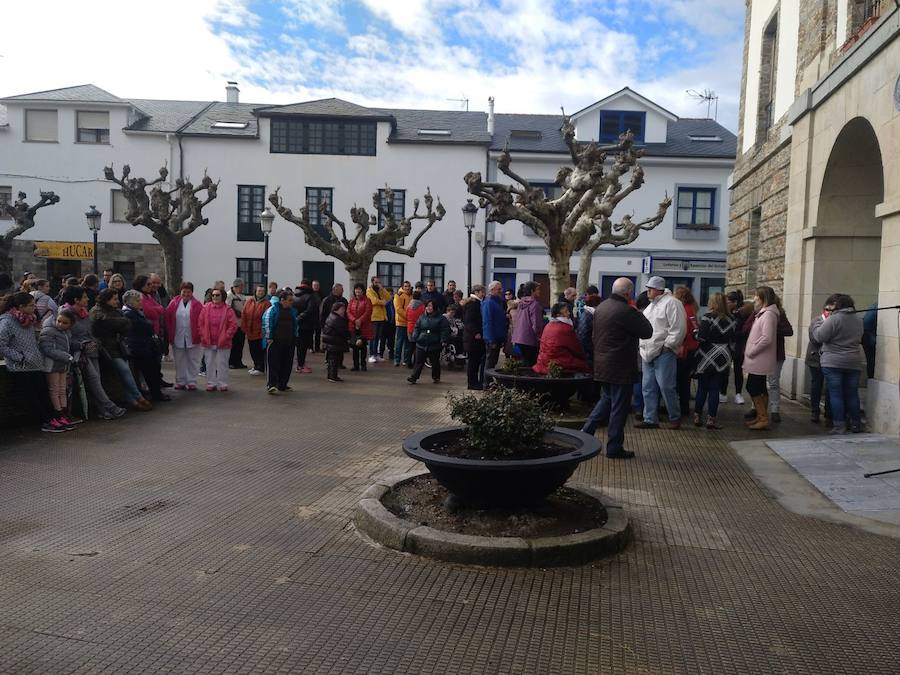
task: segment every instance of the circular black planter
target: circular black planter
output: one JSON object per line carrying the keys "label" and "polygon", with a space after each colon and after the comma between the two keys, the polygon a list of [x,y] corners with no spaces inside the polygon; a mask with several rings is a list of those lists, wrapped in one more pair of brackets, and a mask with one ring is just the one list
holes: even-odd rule
{"label": "circular black planter", "polygon": [[429,430],[411,435],[403,440],[403,450],[409,456],[424,463],[433,476],[452,494],[468,504],[487,507],[536,504],[565,483],[572,474],[579,463],[598,455],[601,443],[593,436],[571,429],[556,426],[544,436],[549,440],[570,446],[572,451],[557,456],[537,459],[505,460],[471,459],[449,457],[427,450],[438,440],[462,436],[466,427],[456,426]]}
{"label": "circular black planter", "polygon": [[567,409],[569,400],[573,394],[589,384],[592,380],[592,375],[585,373],[576,373],[566,377],[556,378],[535,374],[531,368],[520,368],[516,374],[490,369],[485,369],[485,379],[500,385],[532,393],[548,400],[559,409]]}

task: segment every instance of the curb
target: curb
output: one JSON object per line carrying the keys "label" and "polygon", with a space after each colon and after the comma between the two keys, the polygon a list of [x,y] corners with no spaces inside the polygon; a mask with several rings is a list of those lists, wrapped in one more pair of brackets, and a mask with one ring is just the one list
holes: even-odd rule
{"label": "curb", "polygon": [[453,533],[415,524],[397,517],[382,504],[381,499],[394,487],[428,472],[421,472],[386,478],[371,486],[364,492],[354,511],[354,522],[358,530],[376,542],[392,549],[448,562],[501,567],[542,567],[580,565],[621,551],[631,539],[631,526],[625,511],[606,494],[593,487],[569,483],[567,487],[599,500],[607,508],[608,519],[603,527],[570,535],[529,539],[514,537],[486,537]]}

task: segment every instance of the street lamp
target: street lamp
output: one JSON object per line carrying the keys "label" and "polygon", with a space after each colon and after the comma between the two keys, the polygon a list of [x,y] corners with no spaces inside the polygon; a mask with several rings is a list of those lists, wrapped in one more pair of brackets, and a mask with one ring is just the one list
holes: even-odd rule
{"label": "street lamp", "polygon": [[467,278],[468,292],[472,293],[472,233],[475,225],[475,221],[478,209],[473,203],[473,199],[467,199],[466,205],[462,208],[464,225],[467,231],[468,241],[468,257]]}
{"label": "street lamp", "polygon": [[275,216],[268,206],[260,213],[260,224],[262,232],[264,236],[264,258],[263,281],[263,285],[268,293],[269,256],[269,237],[272,231]]}
{"label": "street lamp", "polygon": [[98,233],[101,227],[101,218],[102,214],[97,210],[95,205],[90,205],[89,209],[85,214],[86,219],[93,236],[93,272],[95,275],[99,274],[98,265]]}

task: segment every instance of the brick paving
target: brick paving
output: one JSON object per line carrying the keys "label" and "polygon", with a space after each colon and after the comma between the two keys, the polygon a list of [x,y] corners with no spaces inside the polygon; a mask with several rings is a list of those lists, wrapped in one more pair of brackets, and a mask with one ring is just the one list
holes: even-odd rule
{"label": "brick paving", "polygon": [[[626,504],[635,528],[635,540],[621,555],[578,568],[500,570],[439,563],[378,548],[360,539],[349,520],[358,495],[378,476],[405,472],[416,465],[401,454],[399,440],[409,432],[445,423],[443,392],[464,384],[464,374],[445,374],[445,386],[405,384],[406,371],[382,363],[344,385],[328,385],[322,373],[293,377],[293,395],[265,396],[260,380],[234,370],[231,392],[183,394],[161,410],[54,436],[26,431],[4,432],[0,444],[0,672],[326,672],[577,673],[900,672],[900,540],[789,512],[772,499],[727,443],[757,437],[739,426],[739,409],[728,405],[720,418],[729,428],[719,431],[627,431],[627,446],[639,453],[631,462],[592,461],[581,466],[575,479],[608,489]],[[802,410],[786,403],[779,438],[811,433]]]}

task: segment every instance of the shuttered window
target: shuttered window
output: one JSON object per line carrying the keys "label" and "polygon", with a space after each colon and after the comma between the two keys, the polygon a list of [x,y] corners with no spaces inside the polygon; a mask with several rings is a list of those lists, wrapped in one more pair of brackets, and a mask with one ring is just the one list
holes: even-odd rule
{"label": "shuttered window", "polygon": [[77,119],[77,142],[82,143],[109,143],[109,112],[85,111],[79,111],[76,113]]}
{"label": "shuttered window", "polygon": [[56,110],[25,110],[25,139],[29,141],[46,142],[58,142],[58,116]]}

